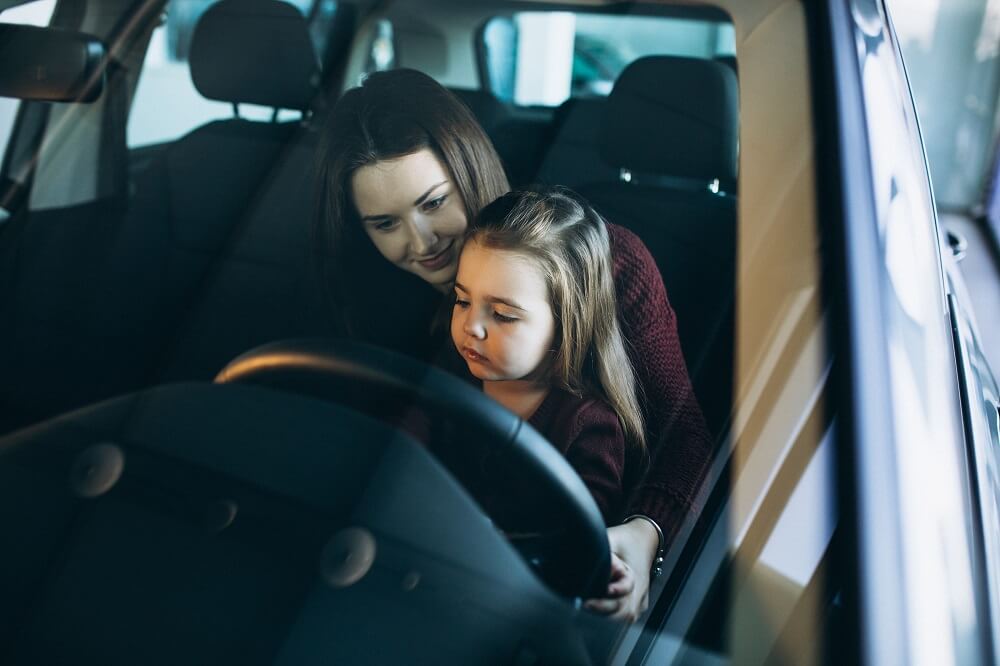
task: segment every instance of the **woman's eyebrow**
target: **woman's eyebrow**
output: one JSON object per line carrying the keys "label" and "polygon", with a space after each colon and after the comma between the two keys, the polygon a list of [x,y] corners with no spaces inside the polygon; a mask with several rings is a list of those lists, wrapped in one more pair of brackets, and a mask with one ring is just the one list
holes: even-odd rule
{"label": "woman's eyebrow", "polygon": [[426,191],[416,200],[415,200],[413,205],[417,206],[423,203],[430,195],[435,189],[449,182],[448,180],[444,180],[433,185]]}
{"label": "woman's eyebrow", "polygon": [[[433,185],[418,198],[413,204],[415,206],[419,206],[440,186],[448,183],[448,180],[444,180]],[[390,218],[391,216],[387,214],[381,213],[379,214],[375,214],[363,216],[360,218],[362,222],[375,222]]]}

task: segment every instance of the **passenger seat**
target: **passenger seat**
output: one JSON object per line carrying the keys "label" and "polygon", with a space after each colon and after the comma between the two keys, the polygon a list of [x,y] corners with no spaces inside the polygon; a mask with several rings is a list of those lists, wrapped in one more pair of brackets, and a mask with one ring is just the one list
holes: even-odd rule
{"label": "passenger seat", "polygon": [[[136,179],[129,215],[129,236],[119,244],[117,281],[132,283],[133,298],[123,299],[127,315],[148,330],[149,362],[139,386],[186,379],[209,379],[234,356],[267,341],[304,334],[308,307],[309,225],[312,213],[315,134],[307,123],[254,121],[235,117],[204,124],[166,147]],[[214,100],[307,111],[316,95],[319,67],[304,17],[293,6],[274,0],[222,0],[205,11],[193,35],[190,56],[191,77],[200,95]]]}
{"label": "passenger seat", "polygon": [[601,158],[599,137],[603,123],[607,100],[600,98],[570,98],[558,107],[553,118],[553,135],[544,159],[535,178],[540,184],[568,186],[575,189],[594,182],[612,182],[618,177],[618,170],[610,166]]}
{"label": "passenger seat", "polygon": [[710,60],[665,56],[648,56],[635,61],[622,72],[608,100],[600,137],[600,160],[613,169],[616,177],[578,188],[610,221],[631,229],[645,242],[660,268],[672,306],[676,312],[680,339],[694,388],[713,436],[721,434],[729,417],[732,400],[733,344],[736,244],[736,189],[738,134],[738,94],[736,76],[729,66]]}

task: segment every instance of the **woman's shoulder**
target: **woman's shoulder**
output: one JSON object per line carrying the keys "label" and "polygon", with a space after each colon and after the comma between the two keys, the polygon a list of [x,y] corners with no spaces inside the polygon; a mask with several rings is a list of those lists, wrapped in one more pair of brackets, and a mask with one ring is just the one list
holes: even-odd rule
{"label": "woman's shoulder", "polygon": [[624,274],[633,275],[641,275],[651,273],[659,274],[655,261],[646,245],[639,236],[629,229],[612,223],[606,223],[611,247],[613,267],[616,277]]}

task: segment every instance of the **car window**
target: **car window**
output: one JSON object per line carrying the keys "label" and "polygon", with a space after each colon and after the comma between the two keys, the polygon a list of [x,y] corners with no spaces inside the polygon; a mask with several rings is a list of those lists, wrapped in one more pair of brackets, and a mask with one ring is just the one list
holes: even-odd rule
{"label": "car window", "polygon": [[484,58],[488,88],[501,99],[524,105],[556,106],[571,97],[603,97],[609,94],[615,80],[628,63],[642,56],[658,54],[709,58],[734,55],[734,34],[730,23],[660,17],[529,11],[489,19],[483,28]]}
{"label": "car window", "polygon": [[[371,5],[351,41],[343,79],[351,87],[367,72],[398,67],[416,68],[463,96],[495,146],[515,187],[539,181],[572,186],[627,237],[634,235],[644,244],[665,285],[670,307],[649,329],[678,337],[682,355],[670,371],[691,376],[685,395],[700,402],[713,454],[694,506],[679,507],[679,527],[641,623],[610,629],[614,663],[712,661],[820,663],[837,640],[845,590],[839,559],[851,543],[837,507],[837,408],[831,404],[831,352],[823,281],[816,173],[828,147],[814,132],[815,87],[810,67],[816,60],[804,3],[727,0],[695,7],[690,2],[614,4],[604,14],[589,3],[580,12],[510,12],[507,0],[398,0]],[[81,209],[65,204],[32,225],[14,271],[24,266],[8,326],[0,328],[0,351],[11,350],[0,406],[36,420],[104,398],[170,382],[177,394],[216,388],[208,383],[233,357],[277,338],[336,330],[332,325],[309,328],[311,283],[309,235],[317,137],[312,127],[270,123],[272,109],[241,105],[240,133],[222,127],[204,143],[180,138],[195,126],[233,115],[232,105],[203,99],[191,85],[187,55],[192,27],[210,2],[174,0],[150,39],[129,119],[128,147],[177,142],[131,164],[128,200]],[[405,604],[449,594],[448,586],[408,584],[410,567],[401,556],[384,580],[401,617],[424,621],[429,615]],[[458,609],[494,626],[490,598],[469,594]],[[396,499],[423,509],[419,484],[411,478]],[[397,293],[386,293],[387,317],[409,307]],[[637,286],[637,311],[658,281],[653,277]],[[266,428],[246,427],[247,440],[265,447]],[[69,140],[52,152],[68,165],[76,146]],[[232,414],[259,411],[234,392]],[[325,325],[342,315],[325,303]],[[199,423],[162,417],[182,430]],[[477,520],[478,530],[497,535],[488,520]],[[347,613],[360,623],[373,613]],[[297,4],[310,17],[317,5]],[[457,551],[471,550],[449,536]],[[325,431],[305,429],[318,441]],[[739,58],[740,77],[728,62]]]}
{"label": "car window", "polygon": [[[956,293],[949,296],[949,309],[951,314],[959,381],[962,388],[972,510],[971,515],[975,517],[971,529],[982,545],[982,562],[975,570],[977,589],[981,591],[979,601],[985,609],[989,607],[989,599],[1000,599],[1000,392],[989,364],[970,323],[970,314],[961,304]],[[995,618],[992,624],[994,641],[1000,640],[1000,620]]]}
{"label": "car window", "polygon": [[[36,0],[4,11],[0,15],[0,22],[4,23],[21,24],[44,26],[49,24],[56,4],[55,0]],[[0,159],[3,156],[12,131],[20,101],[9,98],[0,97]]]}
{"label": "car window", "polygon": [[906,62],[926,147],[938,205],[947,209],[967,210],[980,202],[991,160],[996,147],[998,95],[1000,88],[1000,4],[986,0],[954,0],[924,3],[918,11],[913,11],[905,0],[889,0],[888,5],[895,10],[893,21]]}
{"label": "car window", "polygon": [[[171,0],[167,5],[163,22],[153,31],[130,113],[127,130],[128,147],[136,147],[160,143],[177,138],[208,121],[232,117],[234,113],[233,104],[202,98],[191,81],[188,59],[190,44],[198,20],[207,8],[218,0]],[[295,0],[292,4],[311,20],[311,35],[317,53],[321,53],[326,44],[325,28],[336,9],[336,3],[329,0]],[[239,116],[257,120],[271,119],[275,109],[251,104],[240,104]],[[278,110],[276,120],[285,120],[300,117],[299,111]],[[170,112],[164,114],[165,104]]]}

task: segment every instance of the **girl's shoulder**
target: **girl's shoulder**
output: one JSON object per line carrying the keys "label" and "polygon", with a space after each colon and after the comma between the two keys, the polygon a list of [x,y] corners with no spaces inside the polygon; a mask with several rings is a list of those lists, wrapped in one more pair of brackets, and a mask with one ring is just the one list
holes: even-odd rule
{"label": "girl's shoulder", "polygon": [[541,407],[531,419],[532,425],[547,435],[552,442],[558,446],[569,444],[588,432],[601,432],[610,437],[624,437],[618,415],[605,400],[590,396],[575,396],[561,389],[553,388]]}

